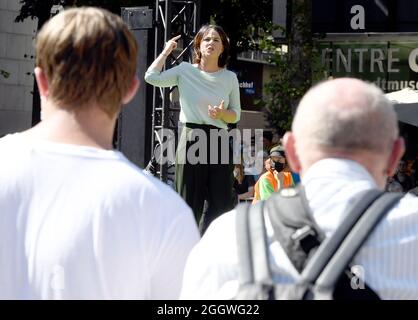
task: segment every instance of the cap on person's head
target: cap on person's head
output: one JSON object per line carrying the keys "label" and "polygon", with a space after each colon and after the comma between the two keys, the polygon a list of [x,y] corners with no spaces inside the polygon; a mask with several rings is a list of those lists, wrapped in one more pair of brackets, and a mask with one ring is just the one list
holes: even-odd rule
{"label": "cap on person's head", "polygon": [[270,151],[270,157],[277,156],[285,157],[283,156],[285,156],[283,147],[281,146],[275,146],[277,147],[273,147]]}

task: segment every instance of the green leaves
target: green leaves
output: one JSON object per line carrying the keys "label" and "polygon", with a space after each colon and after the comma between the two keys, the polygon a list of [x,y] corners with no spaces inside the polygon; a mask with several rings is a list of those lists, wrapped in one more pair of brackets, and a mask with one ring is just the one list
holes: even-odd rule
{"label": "green leaves", "polygon": [[[270,63],[275,66],[269,82],[265,86],[265,95],[263,99],[259,104],[264,106],[265,110],[265,115],[271,127],[275,129],[279,135],[283,135],[286,131],[290,130],[294,112],[298,103],[301,98],[310,87],[313,81],[317,81],[324,78],[324,69],[320,63],[319,53],[314,50],[313,41],[314,36],[311,31],[310,24],[310,20],[311,10],[309,6],[309,0],[293,0],[291,28],[290,32],[286,33],[284,29],[271,23],[266,25],[264,36],[259,40],[259,49],[270,53]],[[287,35],[286,43],[276,41],[272,36],[274,30],[281,30],[283,34]]]}
{"label": "green leaves", "polygon": [[254,50],[258,45],[258,40],[261,36],[268,23],[271,23],[272,7],[272,0],[245,1],[233,0],[213,0],[203,5],[209,9],[215,23],[221,25],[232,41],[231,42],[232,46],[235,47],[236,52],[242,52],[250,49]]}

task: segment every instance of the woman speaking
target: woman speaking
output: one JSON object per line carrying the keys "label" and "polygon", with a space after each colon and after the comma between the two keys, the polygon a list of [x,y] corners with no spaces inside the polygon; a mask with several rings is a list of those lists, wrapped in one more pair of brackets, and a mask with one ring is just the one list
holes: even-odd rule
{"label": "woman speaking", "polygon": [[[192,209],[198,224],[200,221],[201,231],[214,219],[224,212],[231,210],[234,202],[233,189],[233,170],[232,151],[230,145],[224,146],[219,143],[222,132],[227,133],[227,124],[239,122],[241,110],[238,79],[234,73],[226,69],[229,49],[229,40],[221,27],[214,25],[204,25],[195,36],[193,46],[193,64],[183,62],[177,66],[162,72],[167,57],[177,46],[177,41],[181,36],[174,37],[167,42],[162,52],[154,61],[148,69],[145,75],[145,81],[155,86],[162,87],[178,86],[180,108],[180,120],[184,125],[176,153],[176,167],[175,186],[177,191]],[[202,214],[205,198],[209,204],[204,218]],[[229,162],[221,161],[222,156],[228,154]],[[209,155],[215,151],[218,155],[215,160]],[[192,146],[198,142],[200,147]],[[201,148],[204,142],[205,148]]]}

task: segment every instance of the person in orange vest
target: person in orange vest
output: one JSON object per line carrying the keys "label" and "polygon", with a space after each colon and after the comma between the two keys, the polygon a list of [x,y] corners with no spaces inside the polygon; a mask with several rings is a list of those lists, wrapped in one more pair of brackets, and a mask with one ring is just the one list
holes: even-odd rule
{"label": "person in orange vest", "polygon": [[269,159],[265,162],[267,171],[263,174],[260,177],[256,183],[254,189],[254,195],[253,204],[260,200],[264,200],[270,197],[272,193],[276,192],[282,188],[293,187],[295,184],[292,177],[292,173],[287,169],[286,160],[283,148],[281,146],[277,146],[270,149]]}

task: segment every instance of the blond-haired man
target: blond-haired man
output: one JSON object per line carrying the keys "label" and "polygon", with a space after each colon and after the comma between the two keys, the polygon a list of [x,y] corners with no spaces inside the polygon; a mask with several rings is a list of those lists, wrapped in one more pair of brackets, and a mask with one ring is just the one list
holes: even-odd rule
{"label": "blond-haired man", "polygon": [[[287,158],[292,170],[301,174],[301,179],[313,218],[327,237],[331,236],[345,218],[354,200],[361,192],[371,189],[384,189],[387,177],[393,174],[404,151],[403,139],[399,137],[396,115],[392,106],[380,89],[373,85],[357,79],[342,78],[324,82],[309,90],[299,104],[292,126],[292,132],[286,133],[283,140]],[[352,261],[353,265],[361,266],[363,279],[381,299],[418,299],[418,257],[415,253],[418,249],[418,198],[407,194],[394,206],[378,224]],[[231,211],[213,222],[199,243],[192,251],[187,262],[182,293],[182,298],[232,298],[238,293],[239,276],[235,218],[237,211]],[[300,275],[275,237],[269,215],[264,213],[268,238],[271,268],[275,281],[282,284],[294,282]]]}
{"label": "blond-haired man", "polygon": [[191,210],[168,186],[146,176],[119,152],[112,149],[112,138],[116,121],[122,105],[128,103],[136,93],[139,83],[136,74],[137,45],[134,37],[119,17],[105,10],[87,7],[67,10],[52,18],[41,30],[36,39],[36,63],[35,74],[41,96],[43,119],[37,126],[24,132],[8,135],[0,140],[0,299],[174,299],[178,297],[186,257],[199,237]]}

